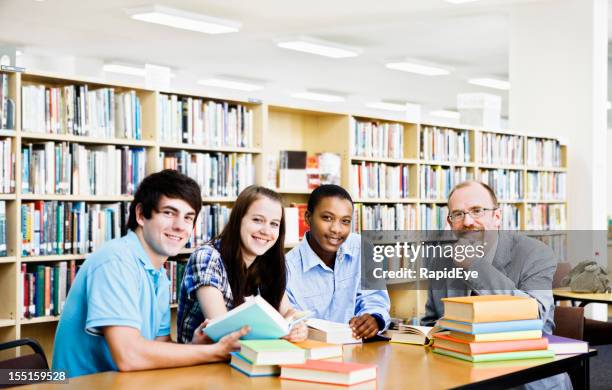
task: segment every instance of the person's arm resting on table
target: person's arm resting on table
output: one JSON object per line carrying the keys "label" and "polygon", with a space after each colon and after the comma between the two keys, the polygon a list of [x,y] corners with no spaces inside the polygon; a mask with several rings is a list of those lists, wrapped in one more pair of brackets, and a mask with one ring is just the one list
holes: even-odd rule
{"label": "person's arm resting on table", "polygon": [[169,316],[164,313],[164,323],[157,333],[154,340],[146,339],[141,333],[142,319],[140,315],[138,292],[138,271],[130,268],[116,259],[111,259],[92,271],[88,279],[87,294],[88,303],[86,327],[89,332],[103,335],[110,349],[113,360],[120,371],[130,371],[183,366],[225,360],[234,349],[238,347],[238,339],[249,331],[242,329],[225,337],[215,344],[205,345],[182,345],[171,342],[169,334]]}
{"label": "person's arm resting on table", "polygon": [[361,338],[365,339],[373,337],[388,326],[390,319],[389,313],[390,303],[389,297],[387,291],[383,290],[359,290],[357,294],[355,311],[356,315],[349,322],[354,334],[354,338]]}

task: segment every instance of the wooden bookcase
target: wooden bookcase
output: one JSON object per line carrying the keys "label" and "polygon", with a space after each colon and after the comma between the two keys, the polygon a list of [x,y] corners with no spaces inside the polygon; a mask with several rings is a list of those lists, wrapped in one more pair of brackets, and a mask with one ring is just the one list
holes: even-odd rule
{"label": "wooden bookcase", "polygon": [[[53,341],[58,320],[56,316],[21,319],[21,264],[37,262],[51,263],[68,260],[83,260],[86,255],[21,256],[21,202],[33,200],[53,200],[103,202],[131,201],[132,197],[127,195],[99,196],[21,194],[21,145],[32,142],[61,141],[92,145],[109,145],[143,147],[146,152],[146,174],[160,170],[164,166],[159,156],[162,151],[219,152],[252,154],[255,168],[255,183],[265,183],[265,155],[278,157],[280,150],[304,150],[311,154],[322,152],[338,153],[341,157],[341,185],[350,190],[354,179],[351,174],[351,164],[357,164],[363,161],[384,163],[390,165],[409,165],[409,197],[400,199],[383,199],[355,198],[356,203],[371,204],[412,204],[416,206],[433,204],[444,205],[447,198],[428,199],[419,193],[419,170],[426,166],[465,167],[477,179],[483,169],[510,169],[523,172],[524,179],[528,171],[566,172],[566,146],[562,146],[562,165],[554,168],[529,167],[524,164],[508,166],[497,164],[484,164],[477,160],[475,151],[479,146],[480,133],[501,133],[461,126],[441,127],[468,132],[471,145],[469,162],[433,161],[423,159],[420,148],[423,129],[434,125],[413,123],[372,117],[354,116],[350,113],[324,111],[227,100],[228,103],[246,106],[253,111],[253,144],[249,147],[211,147],[181,143],[160,142],[158,130],[159,116],[159,94],[198,98],[220,102],[224,101],[184,91],[155,91],[132,85],[113,83],[89,78],[40,73],[9,73],[9,96],[16,101],[16,129],[0,130],[0,138],[12,137],[15,162],[15,193],[0,195],[0,200],[6,201],[7,235],[7,257],[0,257],[0,295],[3,299],[0,309],[0,342],[18,338],[31,337],[41,342],[50,360],[52,355]],[[70,135],[23,132],[21,126],[21,86],[41,84],[55,86],[86,84],[92,89],[112,86],[116,92],[135,90],[142,106],[142,140],[87,137]],[[403,159],[365,157],[351,154],[353,141],[352,120],[382,123],[399,123],[403,125],[404,148]],[[392,303],[391,316],[410,318],[422,314],[427,292],[423,290],[411,290],[399,285],[388,285]],[[564,201],[534,201],[527,199],[504,199],[503,203],[515,204],[520,210],[522,229],[531,204],[567,203]],[[288,203],[306,203],[309,190],[299,191],[276,188]],[[222,203],[230,206],[236,196],[204,198],[204,203]],[[176,305],[172,305],[173,310],[173,335],[176,329]],[[180,256],[187,257],[194,249],[185,249]],[[522,136],[523,142],[535,137]],[[417,211],[417,227],[421,224]],[[520,136],[518,133],[502,133]],[[522,150],[526,154],[526,144]]]}

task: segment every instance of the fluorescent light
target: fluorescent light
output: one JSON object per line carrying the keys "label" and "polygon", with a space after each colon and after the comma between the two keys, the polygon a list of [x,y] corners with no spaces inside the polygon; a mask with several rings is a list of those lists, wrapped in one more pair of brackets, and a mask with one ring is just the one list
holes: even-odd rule
{"label": "fluorescent light", "polygon": [[451,119],[459,119],[460,117],[460,113],[456,111],[446,110],[434,110],[436,111],[431,111],[430,114],[432,116]]}
{"label": "fluorescent light", "polygon": [[263,89],[263,86],[248,83],[230,80],[225,79],[213,78],[209,78],[211,79],[199,80],[197,84],[208,86],[223,88],[239,90],[246,91],[254,91]]}
{"label": "fluorescent light", "polygon": [[23,52],[19,50],[16,50],[16,56],[20,56],[23,55]]}
{"label": "fluorescent light", "polygon": [[606,108],[607,106],[607,110],[608,110],[612,109],[612,103],[609,101],[607,101]]}
{"label": "fluorescent light", "polygon": [[146,72],[144,68],[131,65],[122,64],[116,63],[109,63],[103,65],[103,70],[106,72],[117,73],[137,76],[144,77]]}
{"label": "fluorescent light", "polygon": [[459,4],[472,2],[479,1],[477,0],[445,0],[446,2],[454,4]]}
{"label": "fluorescent light", "polygon": [[468,80],[468,83],[475,85],[492,88],[502,90],[510,90],[510,83],[505,80],[496,79],[492,78],[473,78]]}
{"label": "fluorescent light", "polygon": [[276,46],[283,48],[288,49],[334,58],[346,58],[358,56],[362,51],[361,49],[339,44],[333,42],[325,41],[303,36],[300,36],[294,39],[278,42]]}
{"label": "fluorescent light", "polygon": [[397,62],[387,63],[386,67],[390,69],[403,71],[413,73],[430,76],[447,75],[450,73],[450,70],[437,66],[422,64],[414,62],[407,62]]}
{"label": "fluorescent light", "polygon": [[328,102],[341,102],[345,101],[345,98],[341,96],[327,94],[310,92],[300,92],[291,94],[292,97],[301,99],[314,100]]}
{"label": "fluorescent light", "polygon": [[236,32],[240,29],[241,23],[233,21],[212,17],[202,14],[190,12],[168,7],[156,5],[133,8],[126,10],[131,17],[136,20],[163,25],[175,28],[211,34],[218,34]]}
{"label": "fluorescent light", "polygon": [[372,103],[367,103],[366,106],[370,108],[386,110],[393,111],[407,111],[407,106],[404,104],[393,103],[387,102],[370,102]]}

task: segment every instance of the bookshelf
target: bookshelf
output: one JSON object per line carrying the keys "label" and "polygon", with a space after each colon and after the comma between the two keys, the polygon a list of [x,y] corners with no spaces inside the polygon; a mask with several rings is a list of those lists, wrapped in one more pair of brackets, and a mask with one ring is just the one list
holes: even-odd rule
{"label": "bookshelf", "polygon": [[[251,172],[248,177],[236,171],[228,191],[212,191],[203,197],[204,205],[215,219],[215,227],[200,220],[191,248],[185,248],[176,258],[184,260],[193,252],[193,248],[221,228],[223,219],[242,188],[251,183],[267,184],[267,158],[277,158],[283,150],[303,150],[310,154],[330,152],[341,155],[341,185],[350,190],[360,214],[355,220],[368,213],[370,220],[382,216],[388,224],[417,229],[443,227],[447,192],[456,182],[468,178],[496,180],[501,188],[512,187],[502,205],[510,207],[518,220],[515,227],[528,229],[546,215],[566,216],[564,193],[553,199],[541,197],[553,186],[565,185],[567,150],[554,139],[458,126],[445,127],[335,112],[212,98],[184,91],[156,91],[137,86],[81,77],[44,73],[6,73],[8,96],[16,102],[15,129],[0,129],[0,140],[11,139],[10,148],[14,157],[14,191],[0,194],[0,201],[6,205],[6,256],[0,258],[0,293],[5,301],[0,306],[0,341],[28,337],[39,340],[50,358],[58,316],[48,315],[26,319],[21,317],[23,294],[21,270],[24,264],[29,270],[38,265],[53,266],[59,262],[84,261],[85,253],[69,253],[25,256],[22,243],[22,206],[37,202],[82,202],[104,208],[116,204],[126,204],[133,199],[130,191],[101,195],[87,192],[71,193],[65,189],[39,192],[23,192],[23,149],[30,145],[79,145],[88,150],[143,150],[143,175],[173,166],[193,177],[202,177],[205,161],[216,158],[243,159]],[[52,132],[39,122],[26,119],[26,129],[22,126],[23,118],[34,109],[23,110],[22,89],[41,87],[63,91],[74,86],[85,87],[96,96],[124,96],[134,121],[119,133],[113,133],[105,123],[98,128],[84,126],[68,134],[60,116]],[[399,284],[389,285],[393,316],[412,317],[422,313],[427,291],[410,290]],[[248,134],[238,131],[226,142],[214,136],[207,140],[196,135],[206,121],[224,107],[228,107],[228,126],[248,126]],[[360,188],[359,170],[377,169],[387,180],[390,190],[376,193],[356,193]],[[174,102],[185,102],[192,107],[191,130],[187,136],[168,125],[168,113],[178,112],[178,107],[170,104]],[[310,190],[281,188],[274,185],[286,203],[306,203]],[[536,185],[533,198],[527,196],[527,181],[530,177]],[[510,173],[522,191],[517,194],[507,178]],[[175,333],[176,304],[172,304],[173,328]],[[194,114],[209,108],[213,111],[200,117]],[[371,145],[379,145],[380,152],[372,150]],[[373,224],[361,221],[360,226],[367,227]],[[549,160],[538,159],[538,152]],[[206,176],[206,184],[214,179]]]}

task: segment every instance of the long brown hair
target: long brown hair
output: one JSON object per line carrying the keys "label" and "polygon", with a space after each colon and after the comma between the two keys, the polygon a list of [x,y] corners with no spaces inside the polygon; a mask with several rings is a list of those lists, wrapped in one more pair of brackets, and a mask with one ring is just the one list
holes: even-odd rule
{"label": "long brown hair", "polygon": [[[244,302],[244,297],[257,294],[258,290],[262,297],[278,310],[285,292],[287,279],[284,251],[285,221],[282,199],[278,193],[264,187],[252,185],[244,189],[239,195],[230,214],[228,222],[222,231],[213,241],[218,241],[219,249],[228,277],[233,297],[233,303],[234,307]],[[240,233],[242,220],[254,201],[266,197],[279,203],[282,211],[278,238],[274,245],[261,256],[257,256],[248,269],[245,265],[243,259],[241,237]]]}

